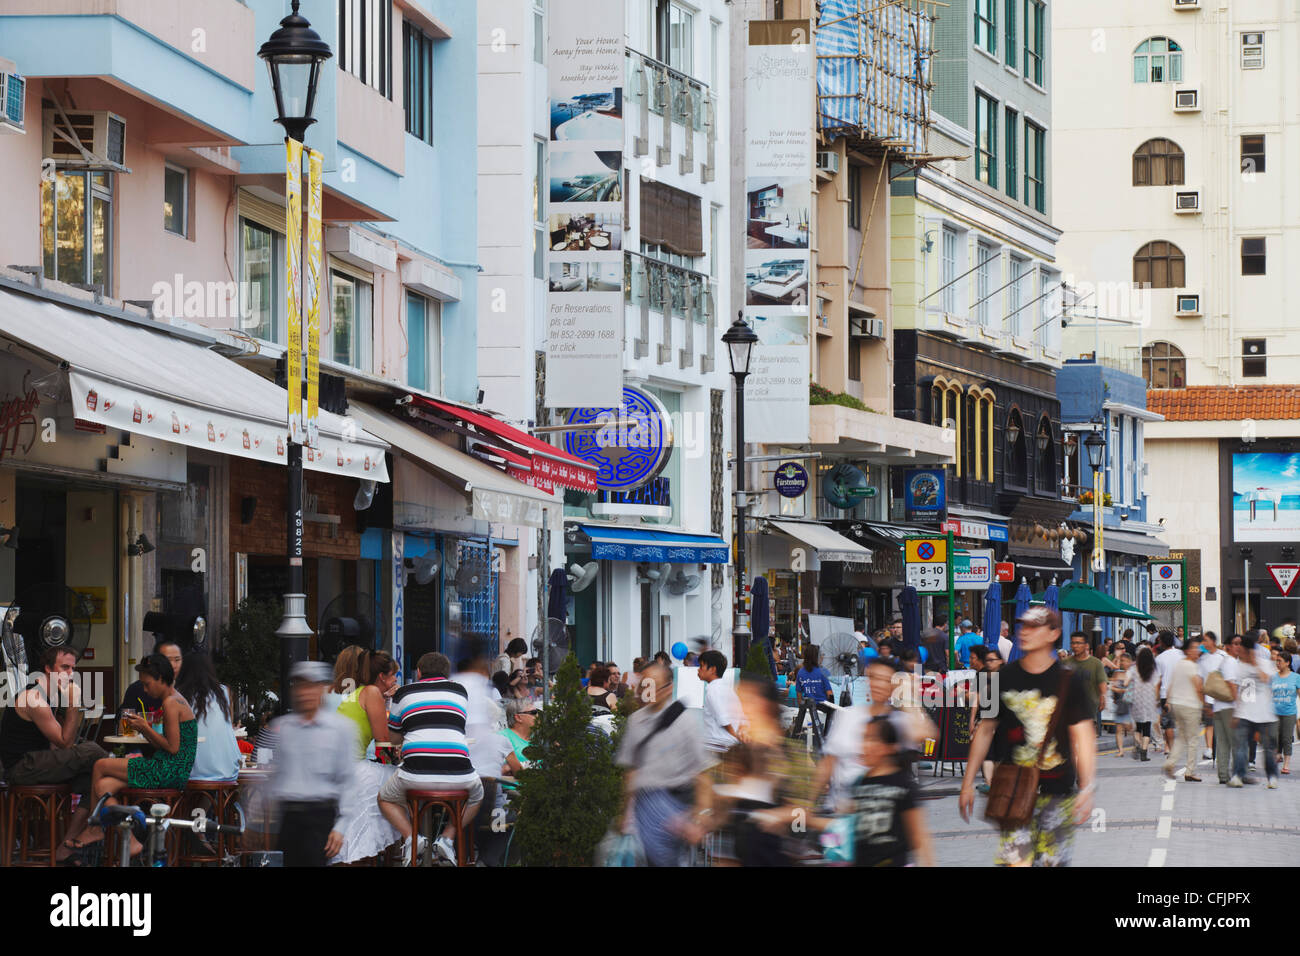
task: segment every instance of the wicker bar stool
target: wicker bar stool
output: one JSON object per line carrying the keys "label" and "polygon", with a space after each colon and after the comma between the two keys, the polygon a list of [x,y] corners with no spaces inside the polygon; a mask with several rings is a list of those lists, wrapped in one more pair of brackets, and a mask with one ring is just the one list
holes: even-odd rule
{"label": "wicker bar stool", "polygon": [[[191,780],[187,784],[173,815],[191,820],[196,809],[203,808],[209,819],[219,824],[234,824],[238,822],[236,809],[239,787],[238,781],[205,781]],[[222,865],[228,853],[238,853],[240,848],[239,836],[219,833],[209,841],[215,852],[203,851],[199,834],[183,832],[179,834],[181,844],[177,857],[179,864],[185,866]]]}
{"label": "wicker bar stool", "polygon": [[66,830],[67,816],[71,806],[72,790],[68,784],[10,786],[5,800],[3,862],[5,866],[33,867],[37,866],[56,867],[56,854],[63,834]]}
{"label": "wicker bar stool", "polygon": [[434,809],[441,809],[451,817],[455,824],[455,841],[457,866],[465,867],[471,858],[473,821],[463,822],[462,818],[468,802],[468,794],[464,791],[447,791],[411,789],[406,791],[406,800],[413,827],[413,835],[411,847],[411,866],[419,865],[419,838],[421,820],[425,813]]}

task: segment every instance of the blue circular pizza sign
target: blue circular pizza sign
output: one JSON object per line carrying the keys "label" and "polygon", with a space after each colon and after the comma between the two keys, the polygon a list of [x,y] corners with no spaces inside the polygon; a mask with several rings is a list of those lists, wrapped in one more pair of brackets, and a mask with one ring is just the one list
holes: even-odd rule
{"label": "blue circular pizza sign", "polygon": [[787,462],[778,466],[775,473],[774,482],[774,487],[781,496],[789,498],[801,497],[808,489],[809,479],[807,471],[800,465],[794,462]]}
{"label": "blue circular pizza sign", "polygon": [[671,419],[659,398],[631,386],[624,386],[622,408],[574,408],[565,420],[568,425],[605,424],[601,427],[565,432],[565,451],[598,468],[597,488],[613,491],[629,491],[656,479],[668,462],[673,448],[673,433]]}

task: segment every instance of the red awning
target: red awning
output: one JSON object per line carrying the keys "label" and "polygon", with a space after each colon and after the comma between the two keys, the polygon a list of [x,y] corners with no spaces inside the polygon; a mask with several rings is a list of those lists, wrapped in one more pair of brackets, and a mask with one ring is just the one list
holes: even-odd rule
{"label": "red awning", "polygon": [[476,430],[485,437],[495,438],[497,445],[504,442],[528,456],[531,471],[525,481],[540,488],[552,485],[588,492],[596,492],[598,468],[560,450],[543,440],[485,414],[453,404],[438,401],[415,395],[409,395],[400,403],[443,416],[448,416]]}

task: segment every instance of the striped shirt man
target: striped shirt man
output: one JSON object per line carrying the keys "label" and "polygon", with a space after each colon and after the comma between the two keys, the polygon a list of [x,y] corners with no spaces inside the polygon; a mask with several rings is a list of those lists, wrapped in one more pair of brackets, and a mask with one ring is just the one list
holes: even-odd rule
{"label": "striped shirt man", "polygon": [[402,735],[401,754],[402,762],[398,775],[411,786],[429,789],[444,787],[451,789],[467,788],[478,781],[470,756],[465,732],[468,710],[468,694],[463,686],[446,678],[432,677],[404,685],[395,692],[390,708],[389,730]]}

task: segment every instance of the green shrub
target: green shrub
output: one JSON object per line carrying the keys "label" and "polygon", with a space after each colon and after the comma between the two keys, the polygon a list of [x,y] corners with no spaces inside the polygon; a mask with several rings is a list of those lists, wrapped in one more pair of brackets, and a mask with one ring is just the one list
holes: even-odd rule
{"label": "green shrub", "polygon": [[521,772],[515,801],[518,817],[514,839],[526,866],[590,866],[598,844],[621,806],[622,772],[614,763],[616,741],[590,726],[592,707],[581,683],[577,658],[570,653],[558,671],[552,697],[539,718],[525,755],[532,765]]}
{"label": "green shrub", "polygon": [[833,392],[813,382],[810,386],[810,405],[838,405],[868,412],[875,412],[858,399],[846,393],[839,393]]}
{"label": "green shrub", "polygon": [[772,681],[771,670],[766,652],[762,643],[756,641],[750,646],[746,660],[741,672],[742,676],[761,680]]}
{"label": "green shrub", "polygon": [[268,695],[277,688],[280,664],[280,640],[276,634],[282,618],[283,609],[280,603],[271,599],[254,600],[245,598],[237,607],[221,631],[221,651],[216,667],[219,679],[232,688],[237,700],[244,701],[243,711],[251,717],[250,733],[256,733],[262,715],[274,709]]}

